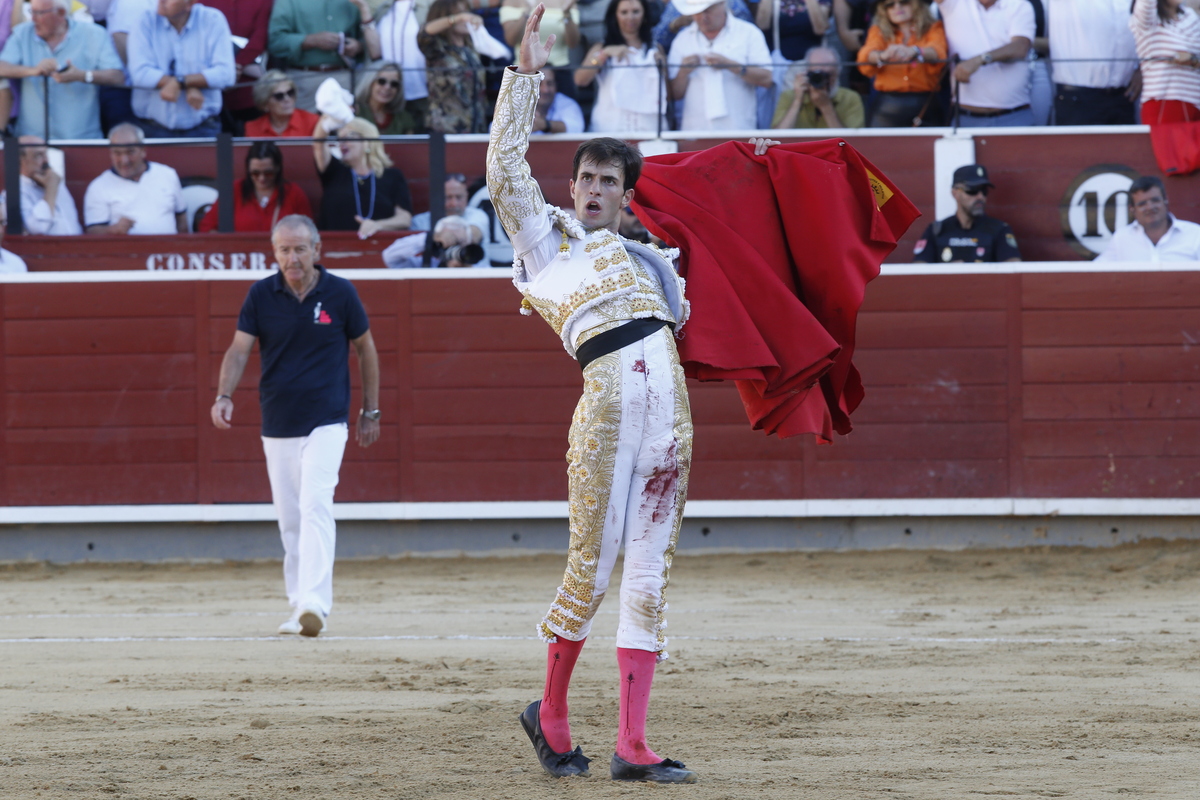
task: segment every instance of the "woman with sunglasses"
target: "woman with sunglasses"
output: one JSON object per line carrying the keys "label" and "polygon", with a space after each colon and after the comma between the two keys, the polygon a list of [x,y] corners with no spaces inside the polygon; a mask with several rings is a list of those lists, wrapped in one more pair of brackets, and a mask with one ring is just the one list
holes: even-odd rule
{"label": "woman with sunglasses", "polygon": [[272,138],[311,137],[319,117],[315,114],[296,107],[297,89],[288,75],[280,70],[274,69],[265,73],[255,84],[253,91],[255,103],[264,115],[246,123],[244,132],[246,137]]}
{"label": "woman with sunglasses", "polygon": [[942,124],[944,118],[936,96],[945,68],[948,49],[943,22],[933,20],[928,3],[923,0],[884,0],[877,4],[866,42],[858,52],[859,71],[874,81],[867,127],[916,127]]}
{"label": "woman with sunglasses", "polygon": [[360,83],[355,94],[355,111],[357,116],[374,124],[382,135],[403,135],[417,133],[417,126],[412,116],[406,111],[402,78],[399,66],[393,63],[383,63],[372,74],[368,73]]}
{"label": "woman with sunglasses", "polygon": [[370,121],[356,117],[336,131],[341,158],[333,158],[327,146],[327,127],[337,128],[338,123],[326,115],[313,131],[313,154],[324,191],[321,201],[318,227],[322,230],[357,231],[361,239],[369,238],[379,231],[408,230],[412,219],[410,194],[405,177],[393,164],[378,139],[379,131]]}
{"label": "woman with sunglasses", "polygon": [[[248,150],[245,161],[245,174],[234,197],[234,230],[238,232],[270,232],[278,220],[293,214],[313,216],[309,200],[300,187],[283,179],[283,162],[281,150],[273,141],[254,142]],[[196,228],[198,232],[213,232],[218,228],[219,200],[210,207]]]}

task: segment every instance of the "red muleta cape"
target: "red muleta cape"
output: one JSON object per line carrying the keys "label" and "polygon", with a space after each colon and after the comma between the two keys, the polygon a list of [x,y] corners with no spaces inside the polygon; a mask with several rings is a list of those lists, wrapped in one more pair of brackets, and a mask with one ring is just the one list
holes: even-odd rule
{"label": "red muleta cape", "polygon": [[822,444],[851,431],[849,416],[864,398],[860,376],[852,364],[856,319],[867,283],[879,274],[879,266],[920,212],[881,173],[846,142],[836,139],[772,146],[764,156],[754,156],[752,144],[729,142],[707,150],[647,157],[632,205],[650,232],[683,250],[680,271],[685,278],[692,312],[678,343],[686,375],[702,380],[735,380],[752,427],[786,437],[812,432]]}

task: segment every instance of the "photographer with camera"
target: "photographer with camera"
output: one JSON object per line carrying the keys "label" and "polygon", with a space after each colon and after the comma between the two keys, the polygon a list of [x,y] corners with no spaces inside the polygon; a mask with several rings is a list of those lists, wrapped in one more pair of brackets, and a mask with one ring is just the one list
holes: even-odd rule
{"label": "photographer with camera", "polygon": [[865,113],[861,97],[854,91],[838,86],[839,58],[832,49],[817,46],[807,51],[804,61],[791,69],[792,88],[782,93],[777,105],[771,127],[775,129],[814,128],[862,128],[865,121]]}
{"label": "photographer with camera", "polygon": [[429,267],[453,268],[490,267],[484,248],[474,241],[474,228],[463,216],[449,215],[438,220],[432,234],[420,233],[399,238],[383,251],[382,256],[386,266],[395,269],[407,269],[422,268],[426,248],[430,251]]}

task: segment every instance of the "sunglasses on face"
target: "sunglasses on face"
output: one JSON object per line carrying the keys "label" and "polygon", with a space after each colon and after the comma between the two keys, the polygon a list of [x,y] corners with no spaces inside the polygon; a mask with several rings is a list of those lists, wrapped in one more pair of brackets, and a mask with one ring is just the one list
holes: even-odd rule
{"label": "sunglasses on face", "polygon": [[277,172],[274,168],[269,170],[250,170],[248,174],[253,178],[268,177],[272,177],[276,175]]}
{"label": "sunglasses on face", "polygon": [[901,6],[909,5],[910,0],[892,0],[891,2],[887,2],[883,4],[883,8],[886,10]]}
{"label": "sunglasses on face", "polygon": [[962,187],[961,191],[969,196],[977,196],[981,194],[986,197],[988,195],[989,187],[987,186],[980,186],[976,187]]}
{"label": "sunglasses on face", "polygon": [[295,98],[297,94],[295,87],[293,87],[287,90],[272,93],[271,98],[276,101],[282,102],[286,98]]}
{"label": "sunglasses on face", "polygon": [[376,85],[382,87],[389,87],[393,89],[399,89],[401,83],[397,80],[391,80],[383,78],[378,78],[374,81]]}

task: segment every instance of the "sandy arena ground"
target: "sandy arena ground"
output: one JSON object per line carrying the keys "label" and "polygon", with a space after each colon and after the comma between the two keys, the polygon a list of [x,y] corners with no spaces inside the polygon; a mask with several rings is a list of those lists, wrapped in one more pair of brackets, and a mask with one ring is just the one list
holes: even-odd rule
{"label": "sandy arena ground", "polygon": [[72,566],[0,565],[0,798],[462,798],[497,800],[651,797],[864,799],[1106,797],[1197,799],[1200,790],[1200,541],[1103,549],[679,556],[671,583],[671,659],[659,668],[651,710],[651,745],[699,771],[700,783],[686,788],[615,784],[607,776],[617,719],[613,600],[602,612],[573,684],[574,736],[594,760],[592,777],[555,781],[542,772],[515,717],[541,691],[544,648],[531,634],[559,579],[562,558],[426,559],[340,563],[330,633],[312,641],[271,635],[286,613],[278,564]]}

